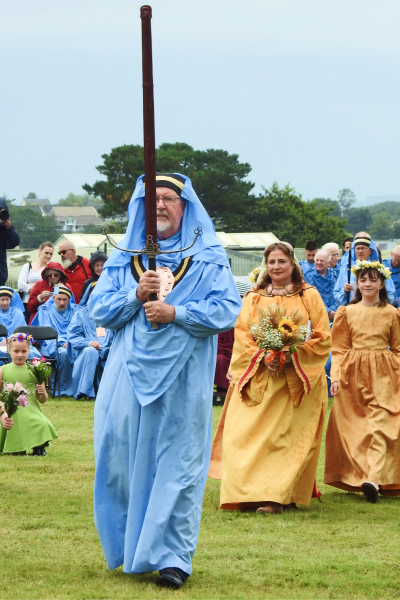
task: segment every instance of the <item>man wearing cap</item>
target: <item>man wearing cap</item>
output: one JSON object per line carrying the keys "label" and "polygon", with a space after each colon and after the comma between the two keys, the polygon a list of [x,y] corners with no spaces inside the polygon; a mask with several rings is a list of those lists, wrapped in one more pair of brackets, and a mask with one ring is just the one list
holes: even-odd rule
{"label": "man wearing cap", "polygon": [[[76,307],[71,290],[60,284],[57,294],[54,294],[46,303],[39,306],[38,311],[31,324],[33,326],[50,326],[56,329],[58,334],[58,338],[57,342],[58,346],[60,375],[60,395],[71,396],[73,391],[72,378],[72,364],[67,352],[67,330],[77,307]],[[56,349],[56,340],[46,340],[41,342],[41,349],[44,356],[51,358],[56,358],[57,354]]]}
{"label": "man wearing cap", "polygon": [[[340,306],[348,304],[348,294],[350,291],[350,301],[354,300],[356,287],[356,279],[350,271],[350,284],[348,278],[349,270],[356,262],[356,260],[364,260],[379,261],[379,255],[375,244],[367,232],[359,232],[355,237],[349,252],[351,252],[351,263],[349,266],[348,254],[342,258],[340,272],[334,290],[334,297],[338,306]],[[395,287],[392,280],[388,279],[385,283],[390,303],[395,302],[396,294]]]}
{"label": "man wearing cap", "polygon": [[383,260],[383,264],[389,268],[392,274],[391,279],[394,284],[396,292],[396,299],[394,303],[395,307],[400,307],[400,244],[391,251],[391,258]]}
{"label": "man wearing cap", "polygon": [[73,366],[72,378],[73,382],[73,395],[75,399],[83,398],[90,399],[95,399],[95,389],[94,384],[99,385],[109,352],[114,334],[111,330],[96,326],[88,313],[87,302],[97,282],[95,280],[87,289],[68,327],[67,334],[68,341],[67,350]]}
{"label": "man wearing cap", "polygon": [[68,278],[69,285],[73,291],[74,298],[77,305],[80,301],[82,289],[84,282],[91,277],[91,272],[89,266],[89,260],[88,258],[77,255],[75,247],[72,242],[65,241],[60,244],[58,253],[60,256],[62,266]]}
{"label": "man wearing cap", "polygon": [[[194,191],[188,178],[178,174],[157,174],[156,180],[158,241],[162,250],[173,253],[157,255],[157,273],[147,270],[147,257],[114,250],[89,301],[89,313],[98,326],[114,329],[115,335],[96,400],[95,409],[95,521],[109,569],[122,565],[126,573],[159,572],[158,585],[179,588],[192,572],[192,558],[197,544],[204,487],[208,470],[211,445],[212,398],[218,333],[232,328],[240,311],[241,301],[232,277],[226,253],[217,237],[211,220]],[[122,248],[139,249],[144,245],[144,176],[138,179],[129,207],[129,221]],[[204,233],[189,250],[179,252],[193,243],[195,229],[201,225]],[[150,293],[158,293],[158,301],[148,301]],[[158,330],[151,329],[151,323],[158,323]]]}
{"label": "man wearing cap", "polygon": [[108,258],[107,254],[101,251],[97,251],[92,254],[89,263],[89,268],[92,276],[83,283],[80,299],[81,301],[87,288],[92,285],[93,282],[97,282],[102,272],[104,264]]}

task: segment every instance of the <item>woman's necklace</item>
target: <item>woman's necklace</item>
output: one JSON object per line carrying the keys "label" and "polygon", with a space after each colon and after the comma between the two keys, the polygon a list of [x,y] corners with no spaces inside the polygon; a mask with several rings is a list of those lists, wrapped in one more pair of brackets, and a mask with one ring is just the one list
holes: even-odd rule
{"label": "woman's necklace", "polygon": [[292,294],[294,289],[293,283],[289,283],[283,286],[274,286],[272,283],[266,286],[266,295],[273,296],[283,296],[288,294]]}

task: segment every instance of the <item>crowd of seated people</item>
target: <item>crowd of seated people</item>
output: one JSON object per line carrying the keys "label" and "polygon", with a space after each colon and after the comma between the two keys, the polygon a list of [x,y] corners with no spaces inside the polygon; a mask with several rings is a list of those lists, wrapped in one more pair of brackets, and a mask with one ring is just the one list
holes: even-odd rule
{"label": "crowd of seated people", "polygon": [[[71,244],[65,243],[60,246],[61,263],[52,261],[54,247],[50,242],[46,242],[39,247],[39,262],[23,265],[18,281],[19,294],[9,286],[0,286],[0,323],[7,331],[7,337],[11,336],[17,328],[26,325],[44,327],[49,326],[57,330],[57,339],[47,339],[30,343],[29,359],[43,356],[52,359],[58,358],[59,372],[60,396],[72,396],[76,399],[94,399],[98,388],[113,338],[113,332],[97,326],[88,314],[87,302],[101,274],[107,255],[102,252],[95,252],[90,260],[78,256]],[[8,363],[7,339],[4,334],[0,339],[0,363]],[[57,386],[52,384],[57,394]]]}

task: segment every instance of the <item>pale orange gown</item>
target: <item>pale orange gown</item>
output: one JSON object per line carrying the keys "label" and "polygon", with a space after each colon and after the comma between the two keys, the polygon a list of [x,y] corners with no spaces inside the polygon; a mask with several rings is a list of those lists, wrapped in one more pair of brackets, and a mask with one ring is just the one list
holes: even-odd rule
{"label": "pale orange gown", "polygon": [[338,488],[350,491],[361,491],[362,482],[371,481],[379,484],[384,495],[400,495],[400,312],[391,305],[384,307],[368,307],[359,303],[345,307],[340,307],[336,313],[332,334],[333,338],[331,380],[339,382],[339,391],[334,400],[327,430],[325,452],[325,483]]}
{"label": "pale orange gown", "polygon": [[[300,293],[283,296],[267,296],[261,292],[249,292],[245,299],[235,329],[235,340],[231,365],[234,381],[227,399],[229,403],[222,415],[214,441],[209,476],[219,478],[221,471],[221,457],[222,453],[221,508],[235,510],[242,508],[248,503],[262,503],[272,501],[287,504],[294,502],[309,505],[312,496],[327,404],[327,386],[324,368],[331,346],[331,337],[326,309],[317,290],[305,285]],[[263,308],[272,304],[285,305],[287,311],[298,308],[303,316],[302,324],[306,325],[309,319],[314,332],[310,340],[303,344],[293,356],[293,365],[288,366],[281,377],[275,378],[262,361],[263,355],[250,332],[250,327],[258,322],[257,308]]]}

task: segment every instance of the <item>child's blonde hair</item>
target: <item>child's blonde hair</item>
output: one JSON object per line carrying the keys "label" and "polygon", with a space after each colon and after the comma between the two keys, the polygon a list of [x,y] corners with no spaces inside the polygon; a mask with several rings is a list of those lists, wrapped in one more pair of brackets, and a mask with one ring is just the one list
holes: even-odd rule
{"label": "child's blonde hair", "polygon": [[17,334],[13,334],[7,338],[7,349],[8,353],[10,353],[11,347],[13,341],[26,341],[28,344],[28,348],[30,345],[30,343],[33,338],[34,337],[30,334],[19,333]]}

